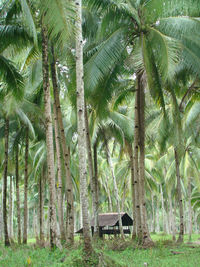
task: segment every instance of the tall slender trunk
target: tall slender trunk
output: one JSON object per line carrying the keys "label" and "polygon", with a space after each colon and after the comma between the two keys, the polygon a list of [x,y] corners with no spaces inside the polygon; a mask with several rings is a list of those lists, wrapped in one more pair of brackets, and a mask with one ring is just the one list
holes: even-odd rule
{"label": "tall slender trunk", "polygon": [[27,236],[28,228],[27,230],[28,224],[28,163],[29,145],[29,130],[27,126],[26,130],[25,143],[25,165],[24,182],[24,221],[23,238],[23,243],[26,244],[27,244]]}
{"label": "tall slender trunk", "polygon": [[91,189],[92,199],[92,208],[94,219],[94,237],[96,238],[98,235],[98,226],[97,228],[98,220],[98,197],[97,193],[96,182],[93,165],[92,154],[91,143],[89,129],[88,115],[87,110],[87,106],[85,102],[85,117],[86,135],[87,152],[88,158],[88,168],[89,172]]}
{"label": "tall slender trunk", "polygon": [[39,224],[40,232],[39,230],[40,234],[40,243],[43,247],[44,243],[44,212],[43,208],[44,204],[44,190],[45,170],[43,166],[43,171],[41,176],[40,174],[39,181]]}
{"label": "tall slender trunk", "polygon": [[108,183],[108,178],[106,174],[105,182],[104,185],[103,185],[107,194],[108,198],[108,211],[111,212],[113,211],[112,202],[110,191]]}
{"label": "tall slender trunk", "polygon": [[138,160],[139,150],[139,99],[140,81],[140,77],[138,74],[137,85],[137,89],[135,95],[135,106],[134,125],[134,187],[135,191],[136,207],[136,223],[137,235],[139,243],[141,242],[142,238],[142,234],[141,215],[140,207],[139,194],[139,164]]}
{"label": "tall slender trunk", "polygon": [[105,144],[107,156],[108,162],[111,172],[112,177],[113,179],[114,191],[117,207],[118,216],[119,226],[120,234],[122,238],[123,240],[124,238],[124,233],[123,229],[121,213],[120,206],[120,202],[118,188],[115,175],[114,168],[110,153],[108,145],[106,138],[105,136]]}
{"label": "tall slender trunk", "polygon": [[33,227],[34,235],[36,239],[36,242],[38,245],[39,241],[38,243],[39,239],[38,227],[37,212],[37,206],[33,208]]}
{"label": "tall slender trunk", "polygon": [[128,144],[128,149],[130,161],[131,175],[131,182],[132,204],[133,223],[133,226],[132,239],[135,239],[136,237],[136,205],[135,190],[134,185],[135,187],[134,172],[134,160],[132,144]]}
{"label": "tall slender trunk", "polygon": [[3,188],[1,188],[0,203],[0,241],[3,240],[3,210],[2,205],[3,207],[2,203],[3,204],[2,198],[3,199],[2,197],[3,193]]}
{"label": "tall slender trunk", "polygon": [[79,162],[80,184],[81,202],[82,206],[83,226],[84,247],[86,254],[90,254],[93,250],[91,242],[90,229],[89,219],[88,214],[88,196],[87,179],[87,175],[86,156],[85,158],[87,148],[86,147],[86,138],[85,131],[86,133],[85,122],[85,115],[84,92],[84,83],[83,54],[83,48],[82,25],[82,0],[75,0],[76,10],[77,15],[76,18],[76,26],[77,30],[76,39],[76,77],[77,99],[77,107],[78,129],[78,148]]}
{"label": "tall slender trunk", "polygon": [[127,184],[125,179],[123,186],[123,195],[121,201],[121,210],[124,211],[125,207],[126,194],[127,190]]}
{"label": "tall slender trunk", "polygon": [[14,204],[13,185],[13,177],[14,176],[10,175],[10,188],[9,203],[9,237],[11,242],[14,242],[13,229],[13,218]]}
{"label": "tall slender trunk", "polygon": [[43,74],[43,83],[44,97],[45,113],[46,135],[47,158],[48,179],[49,183],[50,205],[49,204],[50,212],[50,245],[52,249],[55,245],[60,247],[60,243],[57,236],[57,230],[56,207],[55,205],[56,201],[56,196],[55,181],[54,162],[54,158],[53,135],[52,117],[51,110],[51,101],[49,83],[49,75],[48,52],[48,39],[47,30],[45,26],[43,26],[42,29],[42,60],[43,68],[42,66]]}
{"label": "tall slender trunk", "polygon": [[156,233],[159,233],[160,231],[160,227],[159,212],[160,208],[159,203],[159,197],[157,197],[156,212]]}
{"label": "tall slender trunk", "polygon": [[166,216],[166,231],[168,235],[170,232],[170,220],[169,216],[170,218],[169,211],[168,202],[166,205],[166,214],[165,212]]}
{"label": "tall slender trunk", "polygon": [[194,222],[195,234],[200,234],[200,227],[198,230],[198,213],[196,213],[198,212],[194,213]]}
{"label": "tall slender trunk", "polygon": [[15,165],[16,181],[16,198],[17,214],[17,223],[18,227],[17,234],[18,240],[18,244],[21,244],[21,222],[20,205],[20,199],[19,182],[19,160],[18,143],[16,146],[16,159],[15,163],[16,167]]}
{"label": "tall slender trunk", "polygon": [[10,246],[10,243],[8,233],[7,216],[7,179],[8,161],[8,152],[9,134],[9,120],[7,117],[5,120],[5,134],[4,132],[5,140],[5,150],[4,155],[5,153],[4,166],[4,175],[3,180],[4,184],[3,191],[3,211],[4,229],[4,236],[5,246]]}
{"label": "tall slender trunk", "polygon": [[56,114],[58,122],[58,129],[61,140],[61,146],[64,160],[64,164],[65,168],[64,168],[66,180],[66,198],[67,202],[66,221],[66,234],[69,245],[72,245],[74,242],[74,208],[73,187],[71,174],[70,167],[70,150],[67,146],[65,135],[63,122],[61,108],[59,95],[59,91],[56,72],[56,64],[53,45],[51,48],[52,54],[51,72],[53,85],[54,98],[54,102],[56,107]]}
{"label": "tall slender trunk", "polygon": [[155,218],[155,214],[154,199],[154,195],[155,194],[151,193],[152,203],[152,215],[153,219],[152,217],[153,221],[152,224],[153,222],[152,228],[152,232],[155,233],[156,222]]}
{"label": "tall slender trunk", "polygon": [[175,157],[176,172],[177,182],[178,199],[179,203],[179,207],[180,223],[180,229],[179,236],[177,241],[178,243],[182,243],[183,242],[184,234],[184,229],[183,212],[183,204],[181,188],[181,180],[179,167],[180,163],[179,162],[179,158],[178,153],[176,149],[174,149]]}
{"label": "tall slender trunk", "polygon": [[46,233],[46,239],[48,244],[50,240],[50,202],[49,200],[48,207],[47,215],[46,228],[47,232]]}
{"label": "tall slender trunk", "polygon": [[[94,186],[95,194],[94,192],[95,198],[94,196],[95,200],[94,198],[95,204],[95,218],[96,232],[98,236],[99,234],[99,223],[98,219],[99,215],[99,195],[98,178],[98,170],[97,153],[97,143],[95,143],[93,147],[94,157]],[[95,233],[94,231],[94,235],[95,237]]]}
{"label": "tall slender trunk", "polygon": [[140,207],[142,226],[142,242],[143,246],[148,246],[153,245],[153,242],[150,236],[149,229],[148,231],[147,216],[146,206],[145,193],[145,115],[144,111],[145,105],[145,99],[144,86],[141,79],[140,79],[139,84],[139,89],[140,87],[139,93],[140,95],[139,100],[140,104],[139,109],[139,143],[140,151],[139,164],[140,162],[139,168],[140,174],[139,183],[140,203]]}
{"label": "tall slender trunk", "polygon": [[174,214],[175,228],[175,234],[177,234],[177,222],[176,224],[177,218],[176,220],[177,216],[177,201],[178,203],[177,199],[177,195],[175,193],[174,202]]}
{"label": "tall slender trunk", "polygon": [[174,242],[176,239],[175,223],[174,216],[173,208],[172,203],[172,197],[170,193],[168,195],[169,201],[170,217],[171,224],[172,238]]}
{"label": "tall slender trunk", "polygon": [[62,180],[62,159],[60,147],[60,137],[58,127],[58,121],[55,101],[54,103],[54,123],[55,135],[56,151],[57,163],[58,181],[57,187],[58,193],[58,219],[59,223],[60,235],[61,241],[63,241],[66,239],[65,236],[64,221],[63,206],[62,187],[63,189]]}
{"label": "tall slender trunk", "polygon": [[166,233],[166,221],[165,214],[164,199],[163,194],[162,185],[160,185],[161,194],[161,198],[162,212],[162,216],[163,228],[163,232]]}
{"label": "tall slender trunk", "polygon": [[193,240],[192,239],[192,213],[191,198],[191,177],[189,177],[188,180],[188,218],[189,234],[189,241]]}

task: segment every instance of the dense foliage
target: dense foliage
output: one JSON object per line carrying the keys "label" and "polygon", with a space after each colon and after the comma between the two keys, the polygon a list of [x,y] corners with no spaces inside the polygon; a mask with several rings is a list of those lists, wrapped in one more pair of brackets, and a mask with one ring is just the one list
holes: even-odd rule
{"label": "dense foliage", "polygon": [[133,219],[132,238],[144,247],[153,246],[154,242],[149,234],[164,232],[172,235],[173,240],[182,243],[186,232],[192,239],[192,233],[200,232],[200,183],[199,178],[200,160],[200,6],[197,0],[82,0],[27,0],[3,0],[0,4],[0,144],[2,152],[0,156],[0,209],[0,239],[4,240],[6,247],[15,242],[27,244],[28,238],[35,237],[38,245],[55,247],[70,246],[74,244],[74,232],[83,227],[84,248],[86,253],[94,251],[90,229],[90,219],[94,216],[94,232],[93,239],[98,239],[99,232],[98,213],[118,212],[120,237],[124,239],[121,212],[127,212]]}

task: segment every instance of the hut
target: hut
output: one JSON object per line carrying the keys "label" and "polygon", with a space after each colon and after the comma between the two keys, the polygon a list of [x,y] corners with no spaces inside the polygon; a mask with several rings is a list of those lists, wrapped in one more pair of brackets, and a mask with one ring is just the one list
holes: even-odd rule
{"label": "hut", "polygon": [[[119,224],[118,213],[101,213],[103,214],[99,214],[98,218],[99,226],[99,236],[101,237],[104,235],[116,235],[120,233],[119,226]],[[133,221],[131,217],[126,213],[125,212],[121,212],[122,223],[124,234],[129,234],[131,233],[130,228],[130,226],[133,226]],[[94,217],[91,221],[91,225],[92,235],[94,231]],[[83,228],[82,228],[75,233],[83,233]]]}

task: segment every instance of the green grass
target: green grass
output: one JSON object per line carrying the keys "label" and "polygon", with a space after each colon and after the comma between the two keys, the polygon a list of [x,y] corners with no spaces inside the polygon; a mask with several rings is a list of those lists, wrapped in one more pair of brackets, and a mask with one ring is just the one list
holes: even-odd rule
{"label": "green grass", "polygon": [[[154,248],[144,250],[135,247],[130,241],[120,247],[120,241],[115,244],[114,241],[107,240],[97,246],[96,252],[104,255],[103,257],[109,262],[107,266],[112,267],[117,267],[121,266],[126,267],[144,267],[146,262],[147,266],[156,267],[195,267],[199,266],[200,258],[200,245],[197,244],[193,245],[183,244],[185,245],[178,246],[169,241],[171,236],[159,234],[161,235],[151,235],[156,244]],[[61,251],[57,249],[54,252],[47,248],[38,248],[33,245],[34,239],[30,239],[28,246],[20,246],[14,245],[10,248],[6,248],[0,243],[0,267],[59,267],[64,266],[75,267],[79,267],[83,266],[82,261],[82,248],[77,243],[75,248],[70,250],[65,249]],[[199,235],[192,235],[193,241],[197,241],[199,239]],[[187,235],[185,238],[186,242],[188,241]],[[174,255],[172,252],[179,253]],[[92,266],[96,266],[94,263]]]}
{"label": "green grass", "polygon": [[[129,248],[121,252],[117,253],[113,251],[106,251],[106,255],[108,255],[118,263],[122,266],[133,267],[140,267],[145,266],[145,263],[147,263],[147,266],[156,267],[188,267],[199,266],[200,260],[200,248],[191,248],[185,247],[173,248],[167,247],[159,247],[151,249],[145,250],[137,249],[133,251],[133,249]],[[184,254],[173,255],[171,251],[182,252]]]}

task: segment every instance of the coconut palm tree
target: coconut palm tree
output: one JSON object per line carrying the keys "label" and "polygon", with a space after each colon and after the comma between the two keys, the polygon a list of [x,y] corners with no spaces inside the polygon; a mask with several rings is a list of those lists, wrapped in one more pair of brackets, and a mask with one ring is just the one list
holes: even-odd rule
{"label": "coconut palm tree", "polygon": [[[140,191],[140,196],[144,195],[142,192],[144,180],[144,125],[144,99],[145,94],[143,93],[145,84],[141,79],[146,76],[147,83],[150,90],[151,94],[158,104],[164,108],[164,101],[161,84],[161,77],[164,82],[174,73],[174,68],[179,60],[179,52],[181,46],[183,52],[180,56],[183,58],[186,65],[192,67],[191,59],[190,55],[195,51],[191,48],[192,36],[188,31],[189,27],[196,29],[198,23],[191,18],[177,17],[176,14],[182,14],[182,16],[196,16],[199,10],[197,1],[193,2],[192,9],[188,1],[181,1],[181,3],[174,1],[143,1],[97,1],[89,0],[87,2],[90,8],[102,16],[102,29],[104,32],[106,24],[106,32],[107,40],[110,40],[115,34],[115,40],[109,43],[109,49],[112,47],[112,51],[106,50],[106,42],[104,49],[100,48],[93,57],[88,73],[85,77],[91,79],[90,84],[94,87],[104,74],[108,72],[110,67],[109,65],[99,64],[94,60],[101,58],[113,64],[120,53],[115,52],[114,47],[118,47],[118,51],[120,51],[119,46],[129,47],[133,47],[132,52],[132,63],[135,64],[135,72],[137,73],[139,94],[141,93],[140,101],[139,122],[139,132],[143,134],[139,137],[142,141],[134,146],[139,148],[139,159],[140,163],[139,178],[135,172],[135,178],[139,185]],[[145,215],[145,200],[141,197],[140,202],[140,209],[143,234],[142,243],[152,243],[146,226]],[[199,54],[195,52],[195,58],[193,57],[195,64],[198,64]],[[190,42],[186,42],[183,36],[189,36]],[[176,23],[177,27],[171,27],[172,21]],[[117,20],[113,20],[113,14],[117,15]],[[116,37],[116,32],[122,33]],[[135,153],[135,165],[137,155]],[[137,166],[134,167],[137,171]]]}
{"label": "coconut palm tree", "polygon": [[86,143],[86,138],[85,131],[86,133],[85,117],[85,112],[84,89],[84,83],[83,54],[83,47],[82,24],[82,0],[75,0],[76,8],[76,24],[77,28],[76,41],[76,80],[77,102],[77,114],[78,122],[77,120],[78,130],[78,143],[79,161],[80,183],[82,212],[83,220],[83,231],[85,250],[88,255],[92,253],[92,247],[90,233],[90,229],[88,211],[88,202],[87,197],[88,199],[87,180],[87,171],[86,160],[85,156],[87,148]]}

